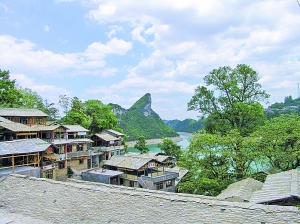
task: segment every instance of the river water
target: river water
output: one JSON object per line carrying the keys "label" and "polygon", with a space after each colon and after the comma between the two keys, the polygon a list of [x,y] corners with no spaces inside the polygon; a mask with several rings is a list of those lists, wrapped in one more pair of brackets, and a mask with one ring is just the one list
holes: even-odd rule
{"label": "river water", "polygon": [[[174,142],[178,145],[182,147],[182,149],[186,149],[189,145],[189,139],[193,138],[192,137],[191,135],[180,134],[180,136],[182,139],[182,140],[178,142]],[[152,144],[154,145],[147,145],[147,146],[150,150],[150,152],[161,152],[161,151],[157,146],[157,144]],[[138,152],[140,151],[132,147],[128,147],[128,151],[131,152]]]}

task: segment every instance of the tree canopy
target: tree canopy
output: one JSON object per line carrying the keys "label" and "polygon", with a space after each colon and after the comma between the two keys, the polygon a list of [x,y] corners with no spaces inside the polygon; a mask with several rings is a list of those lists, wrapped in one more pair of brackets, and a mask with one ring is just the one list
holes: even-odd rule
{"label": "tree canopy", "polygon": [[9,71],[3,70],[0,69],[0,107],[18,107],[21,105],[21,101],[22,95],[20,92],[20,91],[16,86],[15,80],[11,80],[10,78]]}
{"label": "tree canopy", "polygon": [[168,138],[164,138],[162,143],[160,143],[156,146],[159,148],[167,155],[174,157],[178,160],[182,154],[182,150],[180,146],[173,142],[172,139]]}
{"label": "tree canopy", "polygon": [[118,125],[116,116],[111,111],[110,106],[104,104],[99,100],[88,100],[84,102],[80,100],[75,96],[71,101],[71,109],[67,110],[66,116],[62,118],[63,123],[68,124],[75,124],[80,125],[88,129],[93,133],[98,133],[105,129],[117,129],[117,125]]}
{"label": "tree canopy", "polygon": [[150,150],[146,145],[146,141],[144,136],[139,136],[138,141],[135,143],[134,148],[138,149],[142,155],[143,154],[149,152]]}
{"label": "tree canopy", "polygon": [[180,190],[184,192],[186,187],[189,192],[192,186],[195,188],[194,193],[198,193],[208,195],[217,195],[231,183],[245,178],[257,171],[254,165],[260,158],[260,152],[255,148],[258,138],[250,136],[254,131],[259,129],[260,125],[263,125],[266,120],[263,107],[259,101],[266,101],[269,97],[258,82],[258,74],[249,65],[241,64],[233,68],[226,66],[215,69],[203,78],[206,86],[200,86],[196,88],[195,94],[188,104],[188,110],[195,110],[206,116],[205,125],[205,131],[199,134],[192,139],[189,147],[184,153],[179,163],[189,169],[191,174],[189,179],[181,185]]}
{"label": "tree canopy", "polygon": [[188,104],[188,110],[195,110],[207,116],[205,129],[210,133],[219,132],[223,134],[232,129],[236,129],[244,136],[246,136],[253,131],[256,126],[262,123],[265,118],[263,106],[258,102],[268,100],[269,95],[263,90],[258,82],[258,74],[250,66],[243,64],[239,64],[235,69],[228,66],[221,67],[212,71],[204,77],[204,82],[207,87],[203,86],[198,86],[195,91],[195,94]]}

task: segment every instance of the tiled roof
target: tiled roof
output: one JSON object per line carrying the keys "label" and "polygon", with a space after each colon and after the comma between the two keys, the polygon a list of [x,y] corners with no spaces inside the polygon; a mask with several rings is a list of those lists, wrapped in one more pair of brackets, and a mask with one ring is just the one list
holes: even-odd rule
{"label": "tiled roof", "polygon": [[0,142],[0,156],[1,156],[12,154],[25,154],[29,153],[40,152],[46,150],[50,145],[49,143],[37,138],[33,139],[23,139],[11,141],[8,141]]}
{"label": "tiled roof", "polygon": [[275,174],[269,175],[268,175],[264,184],[261,190],[254,192],[250,200],[250,202],[257,203],[265,203],[275,201],[277,200],[289,198],[294,196],[299,197],[300,179],[300,172],[296,170],[291,170],[283,172]]}
{"label": "tiled roof", "polygon": [[119,139],[109,134],[96,134],[94,135],[101,139],[108,142],[109,141],[114,141],[119,140]]}
{"label": "tiled roof", "polygon": [[112,129],[109,129],[105,130],[119,136],[124,136],[124,134],[120,132],[116,131]]}
{"label": "tiled roof", "polygon": [[137,170],[148,163],[149,162],[154,159],[148,158],[142,158],[123,156],[112,156],[111,159],[106,161],[105,164],[105,165],[117,167],[122,168],[127,168],[135,170]]}
{"label": "tiled roof", "polygon": [[68,129],[65,131],[70,132],[86,132],[90,131],[86,129],[79,125],[62,125],[66,128]]}
{"label": "tiled roof", "polygon": [[14,132],[32,132],[37,131],[32,128],[26,125],[24,125],[19,123],[11,122],[0,122],[0,127],[1,127],[5,128]]}
{"label": "tiled roof", "polygon": [[243,200],[244,201],[249,201],[253,193],[254,192],[261,189],[263,185],[263,183],[252,178],[247,178],[247,179],[240,181],[237,182],[230,185],[224,190],[217,197],[224,200],[234,197],[236,197]]}
{"label": "tiled roof", "polygon": [[35,125],[31,126],[32,129],[38,131],[53,131],[58,128],[60,127],[64,127],[61,125],[52,125],[48,126],[42,125]]}
{"label": "tiled roof", "polygon": [[164,162],[165,160],[169,158],[173,159],[172,157],[165,155],[156,155],[159,153],[153,152],[149,152],[144,154],[138,153],[128,153],[123,156],[125,156],[129,157],[144,158],[149,158],[154,159],[160,162]]}
{"label": "tiled roof", "polygon": [[15,117],[13,116],[20,117],[26,117],[30,116],[35,117],[48,117],[48,115],[41,111],[37,109],[19,108],[0,108],[0,116],[10,116]]}

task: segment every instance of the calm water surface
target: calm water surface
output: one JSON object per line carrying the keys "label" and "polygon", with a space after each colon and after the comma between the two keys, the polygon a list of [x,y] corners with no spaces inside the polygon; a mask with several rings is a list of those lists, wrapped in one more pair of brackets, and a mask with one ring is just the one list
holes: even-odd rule
{"label": "calm water surface", "polygon": [[[176,144],[182,146],[183,149],[186,149],[189,145],[189,139],[193,138],[191,137],[193,136],[189,136],[181,134],[180,133],[180,137],[182,138],[182,141],[176,142]],[[150,150],[150,152],[161,152],[161,151],[157,146],[157,144],[153,144],[155,145],[147,145],[147,146]],[[138,150],[132,147],[128,147],[128,151],[131,152],[139,152]]]}

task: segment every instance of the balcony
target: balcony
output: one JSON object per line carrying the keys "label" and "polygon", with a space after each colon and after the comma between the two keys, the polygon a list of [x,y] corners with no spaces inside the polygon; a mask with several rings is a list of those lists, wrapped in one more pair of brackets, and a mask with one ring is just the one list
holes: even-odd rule
{"label": "balcony", "polygon": [[122,146],[117,146],[103,147],[92,147],[93,149],[93,151],[100,151],[105,152],[117,150],[121,150],[123,149],[124,151],[124,145],[120,145]]}
{"label": "balcony", "polygon": [[81,151],[77,152],[72,152],[66,153],[67,160],[68,159],[82,157],[87,157],[91,155],[90,152],[91,151]]}
{"label": "balcony", "polygon": [[154,183],[163,182],[169,180],[175,179],[175,178],[179,177],[179,173],[164,171],[166,172],[159,171],[161,172],[156,173],[152,173],[152,178],[150,173],[148,176],[146,176],[142,175],[141,178],[145,181],[149,181]]}

